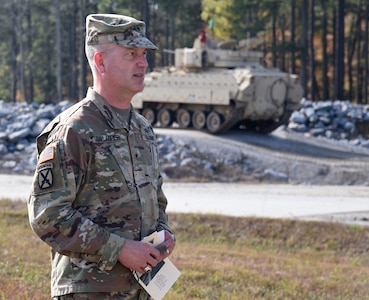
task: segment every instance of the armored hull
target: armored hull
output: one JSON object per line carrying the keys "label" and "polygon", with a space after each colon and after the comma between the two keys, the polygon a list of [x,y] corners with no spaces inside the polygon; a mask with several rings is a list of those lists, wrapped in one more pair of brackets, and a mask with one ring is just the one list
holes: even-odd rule
{"label": "armored hull", "polygon": [[211,47],[209,43],[205,45],[195,41],[194,48],[175,49],[175,67],[157,72],[148,73],[145,78],[145,89],[134,97],[132,103],[154,126],[166,127],[175,126],[182,128],[194,128],[198,130],[206,130],[212,133],[223,132],[235,126],[240,126],[246,129],[263,133],[271,132],[279,126],[287,122],[293,110],[299,107],[302,94],[302,89],[297,76],[274,70],[264,68],[260,63],[264,53],[240,48],[235,42],[231,41]]}

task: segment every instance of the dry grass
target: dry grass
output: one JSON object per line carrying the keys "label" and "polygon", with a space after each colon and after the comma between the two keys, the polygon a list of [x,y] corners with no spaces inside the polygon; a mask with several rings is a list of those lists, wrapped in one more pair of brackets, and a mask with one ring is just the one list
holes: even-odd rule
{"label": "dry grass", "polygon": [[[209,215],[177,214],[170,214],[170,222],[177,235],[177,246],[172,256],[172,260],[183,273],[167,296],[167,300],[196,299],[356,299],[369,299],[369,265],[368,246],[369,228],[328,223],[254,218],[240,218]],[[32,233],[28,223],[26,208],[24,203],[5,201],[0,201],[0,299],[49,299],[49,249]]]}
{"label": "dry grass", "polygon": [[171,215],[171,222],[178,237],[177,247],[172,259],[182,271],[182,275],[167,299],[369,299],[368,241],[369,229],[365,228],[329,223],[253,218],[237,218],[203,215],[179,215]]}
{"label": "dry grass", "polygon": [[49,282],[49,250],[31,231],[28,221],[27,212],[25,203],[0,200],[0,252],[1,256],[0,265],[0,299],[46,299],[50,293]]}

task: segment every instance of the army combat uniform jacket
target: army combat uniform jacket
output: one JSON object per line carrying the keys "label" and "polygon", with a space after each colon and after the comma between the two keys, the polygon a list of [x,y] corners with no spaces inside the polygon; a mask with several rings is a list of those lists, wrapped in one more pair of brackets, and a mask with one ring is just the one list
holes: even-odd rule
{"label": "army combat uniform jacket", "polygon": [[137,284],[130,271],[116,260],[126,239],[139,240],[156,230],[169,229],[165,212],[167,201],[162,190],[162,180],[158,168],[158,155],[155,137],[151,125],[131,107],[129,118],[124,119],[95,92],[89,88],[86,98],[68,109],[50,123],[37,139],[39,157],[28,205],[30,224],[35,233],[51,247],[52,269],[51,280],[52,296],[83,292],[98,292],[127,291],[138,288]]}

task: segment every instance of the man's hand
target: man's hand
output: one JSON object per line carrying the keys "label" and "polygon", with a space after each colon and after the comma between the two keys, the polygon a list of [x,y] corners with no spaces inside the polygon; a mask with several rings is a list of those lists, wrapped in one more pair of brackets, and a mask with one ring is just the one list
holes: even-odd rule
{"label": "man's hand", "polygon": [[171,254],[174,249],[175,245],[175,241],[172,235],[167,231],[165,231],[165,241],[156,246],[156,249],[158,249],[160,253],[160,261],[163,260]]}
{"label": "man's hand", "polygon": [[128,268],[136,271],[140,273],[146,273],[145,268],[148,264],[149,266],[154,267],[162,260],[160,254],[159,250],[149,244],[138,241],[129,240],[127,239],[124,244],[118,258],[119,262],[123,265]]}
{"label": "man's hand", "polygon": [[170,255],[174,249],[175,245],[175,241],[172,235],[167,231],[165,231],[165,241],[154,247],[150,244],[141,242],[140,241],[126,240],[119,255],[118,259],[121,264],[128,268],[136,271],[140,273],[145,273],[145,267],[148,265],[154,267],[160,262]]}

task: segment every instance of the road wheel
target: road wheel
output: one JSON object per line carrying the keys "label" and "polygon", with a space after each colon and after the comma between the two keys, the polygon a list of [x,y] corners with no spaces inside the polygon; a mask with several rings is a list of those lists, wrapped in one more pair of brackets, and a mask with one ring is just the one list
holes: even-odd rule
{"label": "road wheel", "polygon": [[158,121],[161,127],[169,127],[172,123],[172,115],[170,111],[171,110],[165,109],[167,108],[163,108],[159,110],[157,118],[158,118]]}
{"label": "road wheel", "polygon": [[192,119],[192,123],[194,128],[198,130],[199,130],[203,129],[206,123],[206,116],[204,112],[200,110],[196,110],[193,114]]}
{"label": "road wheel", "polygon": [[213,111],[207,116],[206,123],[207,128],[210,133],[217,133],[220,129],[222,122],[222,116],[216,112]]}
{"label": "road wheel", "polygon": [[181,109],[178,110],[177,115],[177,121],[181,129],[182,128],[188,128],[191,124],[191,116],[190,112],[186,109],[181,108]]}
{"label": "road wheel", "polygon": [[153,125],[156,123],[156,117],[154,109],[150,108],[145,108],[144,110],[143,108],[142,114],[152,126]]}

